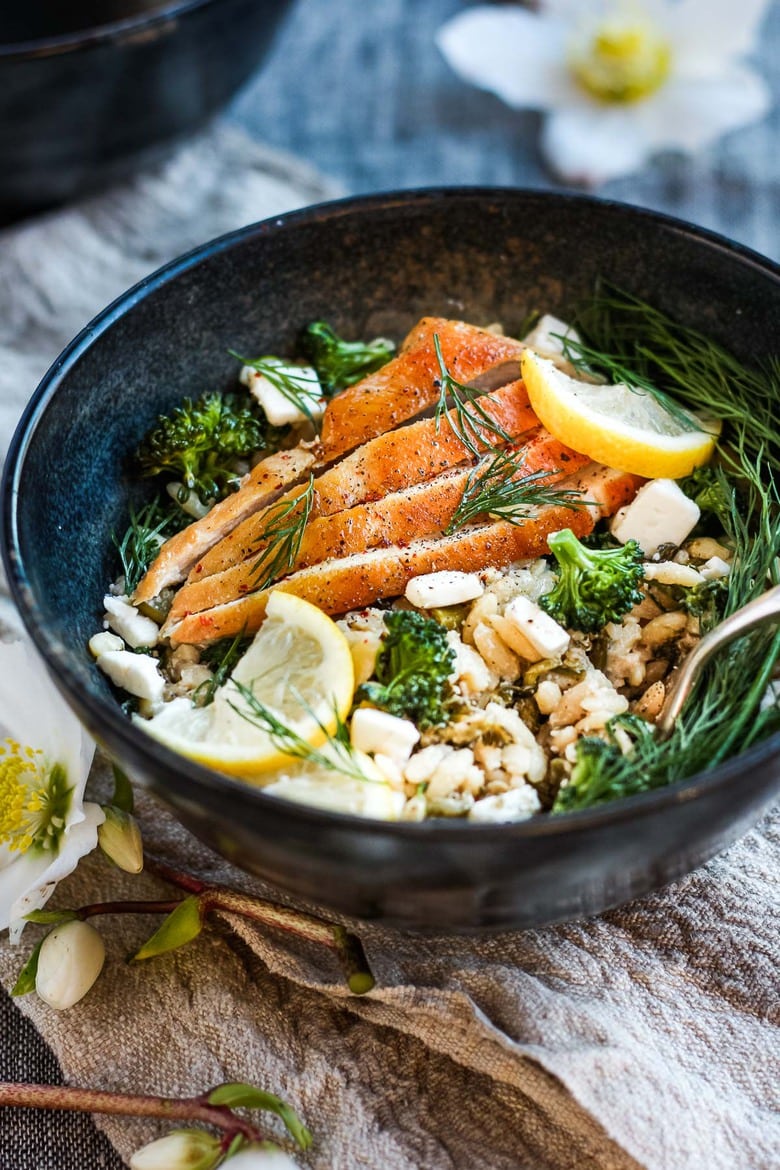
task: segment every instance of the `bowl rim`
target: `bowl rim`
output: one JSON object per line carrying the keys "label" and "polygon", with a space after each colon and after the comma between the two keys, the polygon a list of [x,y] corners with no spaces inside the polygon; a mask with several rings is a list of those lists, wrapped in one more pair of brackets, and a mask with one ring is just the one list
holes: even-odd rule
{"label": "bowl rim", "polygon": [[740,773],[780,752],[780,732],[713,768],[662,787],[589,808],[513,822],[483,824],[443,818],[419,822],[381,821],[284,800],[192,761],[134,728],[117,704],[84,691],[68,660],[73,651],[47,634],[25,571],[19,542],[17,504],[21,471],[36,428],[64,377],[94,342],[141,300],[200,263],[257,236],[293,231],[301,224],[337,220],[349,215],[459,200],[551,200],[563,206],[588,207],[644,223],[652,223],[725,252],[780,282],[780,264],[721,234],[670,215],[636,205],[592,195],[523,187],[455,185],[384,191],[321,202],[240,227],[193,248],[144,277],[98,313],[57,356],[28,400],[9,445],[2,478],[0,524],[1,549],[11,593],[27,630],[55,682],[71,704],[86,708],[98,726],[105,723],[131,756],[149,757],[148,773],[166,769],[165,786],[156,783],[156,791],[168,789],[190,802],[196,790],[206,790],[212,798],[238,796],[258,801],[258,809],[272,807],[295,823],[358,830],[367,835],[444,843],[562,837],[617,824],[698,798],[731,783]]}
{"label": "bowl rim", "polygon": [[224,0],[160,0],[155,8],[129,16],[108,20],[103,23],[61,34],[8,42],[0,42],[0,62],[30,60],[85,50],[112,41],[135,37],[177,18],[187,16],[190,12],[224,3]]}

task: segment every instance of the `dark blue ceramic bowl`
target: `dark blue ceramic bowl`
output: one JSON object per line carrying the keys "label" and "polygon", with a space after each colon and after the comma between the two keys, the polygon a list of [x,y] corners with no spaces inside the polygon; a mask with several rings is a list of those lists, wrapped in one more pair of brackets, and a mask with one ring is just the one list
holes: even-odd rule
{"label": "dark blue ceramic bowl", "polygon": [[0,218],[5,220],[55,204],[118,178],[143,161],[149,161],[180,136],[190,132],[225,105],[258,66],[289,0],[69,0],[57,3],[29,0],[21,4],[3,5],[0,14]]}
{"label": "dark blue ceramic bowl", "polygon": [[376,823],[286,803],[176,756],[129,723],[87,651],[87,640],[99,626],[104,588],[116,569],[110,534],[125,528],[129,489],[122,471],[125,458],[158,414],[194,392],[234,384],[236,366],[228,351],[285,351],[304,322],[323,317],[352,335],[403,334],[423,313],[502,321],[511,331],[537,306],[564,315],[601,274],[723,342],[751,363],[768,355],[780,313],[780,271],[776,265],[717,236],[652,213],[588,198],[509,190],[453,189],[355,199],[305,210],[244,229],[207,245],[148,278],[105,311],[60,356],[34,395],[12,443],[5,474],[3,554],[14,596],[59,688],[90,731],[135,779],[149,786],[189,828],[232,861],[315,904],[408,927],[447,930],[529,926],[597,912],[677,878],[735,840],[769,805],[780,787],[780,735],[701,776],[597,809],[510,825],[486,826],[458,822]]}

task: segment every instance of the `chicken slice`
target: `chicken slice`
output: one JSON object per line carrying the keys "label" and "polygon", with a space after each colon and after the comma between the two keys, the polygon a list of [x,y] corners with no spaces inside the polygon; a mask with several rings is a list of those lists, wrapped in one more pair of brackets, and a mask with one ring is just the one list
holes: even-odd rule
{"label": "chicken slice", "polygon": [[[378,546],[406,545],[415,540],[443,533],[453,518],[473,468],[469,466],[447,471],[433,479],[374,501],[310,521],[304,533],[294,569],[303,568],[329,559],[346,557]],[[187,583],[176,593],[168,620],[173,621],[243,596],[258,588],[263,573],[262,552],[265,542],[259,542],[251,557],[222,571]],[[522,469],[516,478],[546,469],[551,473],[540,482],[553,483],[569,475],[588,464],[588,457],[574,452],[542,429],[522,447]]]}
{"label": "chicken slice", "polygon": [[176,621],[168,621],[161,632],[175,645],[186,643],[201,644],[242,632],[252,634],[260,627],[269,595],[276,589],[302,597],[333,615],[368,606],[377,600],[401,595],[408,581],[420,574],[441,570],[477,571],[489,567],[503,567],[515,561],[545,554],[548,535],[567,526],[579,536],[589,533],[599,517],[610,515],[632,499],[643,481],[638,477],[591,462],[579,475],[562,481],[562,485],[577,491],[588,505],[576,510],[557,506],[540,508],[520,526],[500,521],[466,529],[447,537],[415,541],[405,547],[378,548],[298,570],[275,586]]}
{"label": "chicken slice", "polygon": [[248,473],[239,489],[214,505],[204,517],[173,536],[162,545],[160,551],[136,589],[133,598],[135,605],[149,601],[167,587],[180,583],[206,550],[221,540],[250,514],[271,504],[283,491],[299,481],[315,462],[314,453],[302,447],[280,451],[265,458]]}
{"label": "chicken slice", "polygon": [[[376,437],[319,475],[315,481],[310,520],[333,514],[433,478],[444,471],[470,460],[471,454],[446,419],[428,418]],[[190,582],[223,570],[257,553],[268,517],[258,512],[239,525],[195,564],[189,578]],[[522,381],[516,381],[480,398],[480,406],[491,420],[513,439],[538,425]],[[490,446],[495,445],[496,437],[484,429],[482,433]],[[299,492],[292,491],[282,498],[280,502],[292,501]]]}
{"label": "chicken slice", "polygon": [[378,370],[340,393],[330,401],[323,416],[322,439],[325,462],[335,460],[364,441],[394,428],[433,406],[439,398],[440,369],[434,346],[434,335],[438,336],[444,363],[450,374],[460,382],[488,389],[517,378],[519,374],[519,359],[524,347],[519,340],[498,335],[463,322],[437,318],[423,318],[407,336],[398,355]]}

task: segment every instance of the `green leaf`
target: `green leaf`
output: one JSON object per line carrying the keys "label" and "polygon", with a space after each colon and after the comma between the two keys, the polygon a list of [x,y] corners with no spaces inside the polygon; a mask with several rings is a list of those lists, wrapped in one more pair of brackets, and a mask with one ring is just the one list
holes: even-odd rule
{"label": "green leaf", "polygon": [[312,1135],[292,1108],[277,1096],[247,1083],[227,1083],[212,1090],[208,1097],[208,1104],[233,1108],[239,1107],[269,1111],[280,1117],[289,1133],[302,1149],[307,1149],[311,1145]]}
{"label": "green leaf", "polygon": [[131,783],[127,775],[115,762],[112,766],[114,781],[114,791],[111,803],[117,808],[127,813],[132,813],[134,809],[134,795]]}
{"label": "green leaf", "polygon": [[77,919],[79,914],[76,911],[68,909],[61,910],[38,910],[32,911],[24,916],[25,920],[36,924],[47,925],[59,924]]}
{"label": "green leaf", "polygon": [[158,929],[144,945],[129,960],[138,961],[145,960],[181,947],[198,936],[202,928],[202,922],[199,896],[192,895],[181,902],[165,919]]}
{"label": "green leaf", "polygon": [[22,968],[16,981],[11,991],[11,995],[15,997],[27,994],[35,990],[36,979],[40,952],[44,939],[41,939],[34,948],[29,958]]}

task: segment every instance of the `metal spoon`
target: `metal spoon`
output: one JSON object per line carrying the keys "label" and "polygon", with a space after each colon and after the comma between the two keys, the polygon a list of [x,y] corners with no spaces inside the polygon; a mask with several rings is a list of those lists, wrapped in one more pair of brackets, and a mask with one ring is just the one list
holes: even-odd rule
{"label": "metal spoon", "polygon": [[703,637],[681,666],[668,692],[664,707],[655,724],[658,738],[663,739],[668,738],[697,678],[706,663],[721,647],[766,621],[780,622],[780,585],[777,585],[736,611]]}

